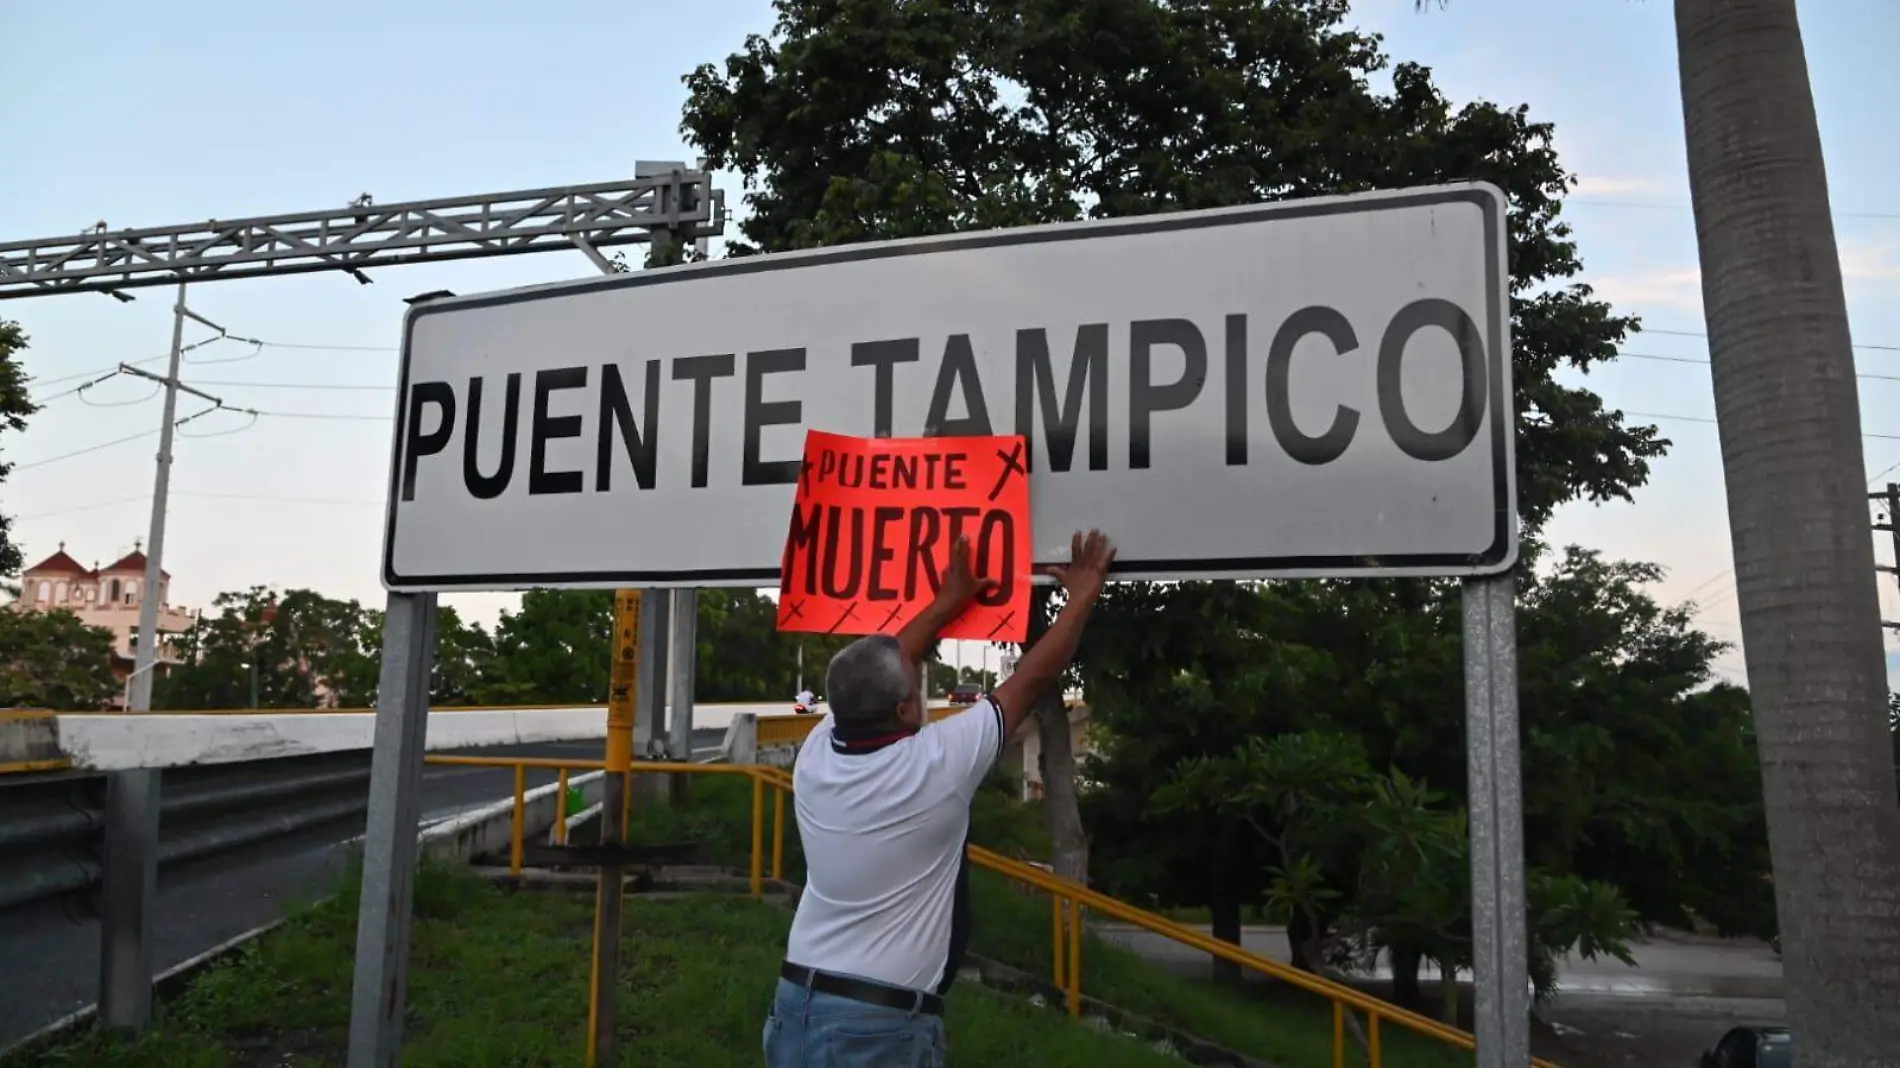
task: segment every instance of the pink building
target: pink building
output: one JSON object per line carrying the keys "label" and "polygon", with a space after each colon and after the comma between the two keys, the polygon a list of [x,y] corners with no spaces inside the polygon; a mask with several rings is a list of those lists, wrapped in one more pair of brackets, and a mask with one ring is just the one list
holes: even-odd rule
{"label": "pink building", "polygon": [[[114,642],[113,670],[123,683],[133,671],[140,609],[147,591],[142,589],[147,558],[136,541],[132,551],[105,568],[87,568],[68,554],[62,541],[56,553],[21,573],[21,598],[10,607],[22,611],[68,610],[87,624],[111,631]],[[155,673],[162,676],[178,659],[170,646],[170,635],[187,630],[198,619],[199,612],[166,604],[170,575],[163,571],[156,595],[159,605],[157,628],[160,636]]]}

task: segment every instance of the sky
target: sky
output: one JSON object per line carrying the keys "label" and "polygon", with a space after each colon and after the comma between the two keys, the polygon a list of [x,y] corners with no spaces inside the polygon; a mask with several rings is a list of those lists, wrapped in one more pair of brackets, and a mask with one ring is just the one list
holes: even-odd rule
{"label": "sky", "polygon": [[[337,0],[310,6],[229,2],[40,4],[0,0],[0,235],[9,240],[73,233],[103,221],[113,229],[333,208],[367,191],[380,203],[613,180],[642,160],[690,160],[678,130],[686,71],[721,59],[772,24],[769,0],[598,5],[582,19],[554,21],[525,3]],[[1703,330],[1669,4],[1660,0],[1462,0],[1419,14],[1411,0],[1363,0],[1351,21],[1383,35],[1389,56],[1426,64],[1451,100],[1527,104],[1533,119],[1555,123],[1558,151],[1582,184],[1566,204],[1587,268],[1582,280],[1650,329],[1587,381],[1612,406],[1659,426],[1674,445],[1630,504],[1566,506],[1548,537],[1665,566],[1659,598],[1696,600],[1699,625],[1726,641],[1740,641],[1708,370]],[[189,306],[231,333],[270,342],[262,348],[225,341],[192,350],[183,378],[231,403],[275,413],[254,422],[223,413],[185,426],[176,451],[165,558],[175,603],[204,606],[221,590],[300,586],[380,604],[378,567],[402,299],[437,289],[467,293],[585,277],[595,272],[579,252],[564,252],[382,270],[368,287],[338,273],[229,281],[195,287]],[[1868,475],[1900,464],[1900,212],[1889,196],[1900,155],[1890,128],[1900,83],[1889,45],[1900,37],[1900,7],[1889,0],[1811,0],[1801,8],[1859,361]],[[0,489],[30,562],[64,544],[82,562],[110,562],[146,534],[152,474],[152,438],[60,457],[157,426],[155,386],[121,378],[53,401],[3,447],[19,468]],[[163,354],[170,339],[169,290],[144,288],[132,304],[84,293],[0,303],[33,338],[26,362],[41,397],[75,386],[88,371]],[[476,593],[447,599],[490,623],[513,595]],[[1717,662],[1724,678],[1745,678],[1738,648]],[[1886,618],[1900,618],[1900,596],[1882,579]],[[737,179],[720,179],[737,205]]]}

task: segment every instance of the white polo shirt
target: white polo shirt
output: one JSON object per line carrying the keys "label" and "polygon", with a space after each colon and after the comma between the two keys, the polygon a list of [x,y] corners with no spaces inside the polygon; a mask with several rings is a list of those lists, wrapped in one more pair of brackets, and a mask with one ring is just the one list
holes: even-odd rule
{"label": "white polo shirt", "polygon": [[800,898],[786,949],[789,962],[823,971],[866,978],[906,989],[936,991],[943,986],[954,942],[959,950],[968,936],[953,938],[953,915],[968,832],[971,798],[1002,751],[1003,716],[987,696],[965,711],[930,724],[917,733],[867,751],[852,751],[834,736],[834,716],[827,712],[800,748],[794,772],[796,818],[807,863],[807,884]]}

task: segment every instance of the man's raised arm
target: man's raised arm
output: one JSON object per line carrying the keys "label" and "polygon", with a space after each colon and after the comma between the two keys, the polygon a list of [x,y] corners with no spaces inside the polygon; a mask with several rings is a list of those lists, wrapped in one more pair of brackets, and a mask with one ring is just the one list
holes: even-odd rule
{"label": "man's raised arm", "polygon": [[1061,684],[1116,553],[1114,544],[1097,530],[1084,535],[1079,532],[1073,536],[1071,562],[1065,567],[1047,568],[1064,586],[1068,599],[1050,628],[1029,648],[1023,652],[1013,673],[998,686],[993,695],[1002,712],[1004,737],[1010,737],[1035,704]]}
{"label": "man's raised arm", "polygon": [[903,626],[897,636],[901,652],[912,664],[920,665],[941,632],[965,610],[978,594],[999,585],[995,579],[976,579],[971,568],[971,548],[968,537],[960,535],[953,544],[949,561],[936,596],[926,608]]}

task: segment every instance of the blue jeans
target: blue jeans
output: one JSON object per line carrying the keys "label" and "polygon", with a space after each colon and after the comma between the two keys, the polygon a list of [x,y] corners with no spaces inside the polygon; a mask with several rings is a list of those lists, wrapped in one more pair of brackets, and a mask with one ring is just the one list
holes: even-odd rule
{"label": "blue jeans", "polygon": [[766,1068],[943,1068],[946,1043],[942,1017],[887,1008],[812,990],[780,978],[773,1007],[764,1026],[763,1040]]}

